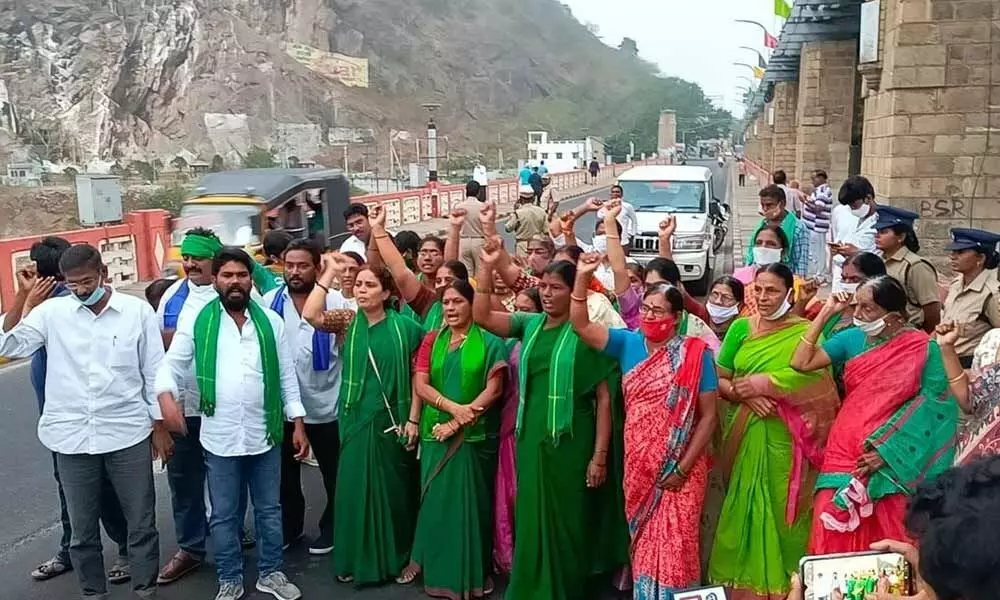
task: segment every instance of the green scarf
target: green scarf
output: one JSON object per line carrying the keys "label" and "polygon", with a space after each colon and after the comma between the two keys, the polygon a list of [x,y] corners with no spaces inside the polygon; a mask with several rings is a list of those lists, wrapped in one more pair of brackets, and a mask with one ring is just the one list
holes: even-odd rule
{"label": "green scarf", "polygon": [[[559,326],[560,332],[551,361],[549,373],[548,389],[549,405],[547,419],[547,428],[553,444],[557,444],[560,436],[572,429],[575,369],[574,365],[579,339],[568,321]],[[538,336],[548,319],[543,313],[532,317],[531,322],[527,324],[519,364],[519,379],[520,395],[516,423],[516,434],[520,435],[522,424],[525,398],[527,398],[528,359]]]}
{"label": "green scarf", "polygon": [[223,245],[218,237],[193,234],[187,234],[183,239],[180,250],[182,256],[190,256],[197,259],[209,259],[213,258],[217,251],[222,249]]}
{"label": "green scarf", "polygon": [[[780,226],[786,238],[788,246],[784,251],[782,255],[782,261],[787,263],[791,255],[791,249],[794,243],[798,220],[796,216],[790,211],[786,211],[786,214]],[[757,235],[767,224],[767,219],[761,219],[749,239],[749,243],[745,252],[745,265],[753,265],[753,248]]]}
{"label": "green scarf", "polygon": [[[484,389],[486,384],[486,348],[484,335],[480,327],[473,324],[459,349],[460,355],[460,397],[451,399],[460,404],[465,405],[472,403]],[[430,383],[436,390],[443,390],[455,374],[453,369],[446,372],[444,368],[450,345],[452,334],[451,327],[444,327],[436,336],[431,352]],[[452,420],[452,416],[425,402],[422,413],[421,422],[422,440],[435,441],[432,431],[434,425]],[[472,442],[485,440],[485,418],[481,417],[476,423],[465,428],[465,440]]]}
{"label": "green scarf", "polygon": [[687,311],[682,311],[678,324],[677,329],[677,335],[683,336],[687,335],[688,330],[688,326],[689,320]]}
{"label": "green scarf", "polygon": [[[345,337],[342,378],[340,397],[344,411],[350,411],[361,398],[366,378],[375,378],[375,372],[370,372],[369,343],[369,324],[364,311],[358,311],[348,328]],[[401,317],[395,310],[386,310],[385,321],[393,336],[393,343],[387,348],[376,348],[371,351],[381,356],[391,356],[395,373],[396,390],[381,389],[391,405],[395,403],[398,414],[393,416],[397,423],[403,424],[407,418],[411,399],[410,368],[409,354],[405,354],[406,342],[402,330]],[[380,375],[384,382],[386,374],[380,371]]]}
{"label": "green scarf", "polygon": [[[264,410],[268,444],[273,446],[282,443],[284,430],[284,415],[276,337],[266,313],[255,301],[248,304],[249,315],[255,329],[260,349],[264,386]],[[216,299],[204,307],[197,316],[194,327],[194,339],[196,372],[200,395],[200,412],[208,417],[212,417],[215,411],[217,396],[218,338],[222,319],[222,299]]]}
{"label": "green scarf", "polygon": [[253,260],[251,275],[253,283],[257,288],[260,294],[265,294],[270,291],[279,287],[285,283],[281,275],[276,274],[264,266]]}
{"label": "green scarf", "polygon": [[443,305],[441,300],[436,300],[429,308],[423,320],[424,330],[429,332],[430,331],[442,329],[443,323]]}

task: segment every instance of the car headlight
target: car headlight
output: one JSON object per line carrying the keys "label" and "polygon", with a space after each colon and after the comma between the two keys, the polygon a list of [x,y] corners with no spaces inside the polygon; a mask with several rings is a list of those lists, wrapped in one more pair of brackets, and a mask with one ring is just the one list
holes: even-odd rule
{"label": "car headlight", "polygon": [[700,234],[693,236],[687,236],[683,238],[676,238],[673,242],[673,250],[702,250],[705,245],[706,237]]}

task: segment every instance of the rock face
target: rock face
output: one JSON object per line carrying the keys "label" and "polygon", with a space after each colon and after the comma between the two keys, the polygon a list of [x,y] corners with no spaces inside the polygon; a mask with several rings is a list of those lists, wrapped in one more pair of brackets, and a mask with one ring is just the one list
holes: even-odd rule
{"label": "rock face", "polygon": [[[168,160],[179,153],[209,158],[216,153],[231,159],[251,146],[291,146],[326,143],[328,130],[335,127],[374,128],[380,136],[392,129],[418,130],[424,119],[420,102],[443,101],[441,116],[460,142],[469,130],[511,116],[523,102],[547,96],[563,86],[608,85],[641,72],[591,34],[553,0],[0,0],[0,76],[17,116],[17,134],[28,146],[42,147],[49,160],[80,164],[93,159]],[[369,60],[369,88],[349,87],[302,64],[285,51],[288,44],[302,44],[322,53],[336,53]]]}

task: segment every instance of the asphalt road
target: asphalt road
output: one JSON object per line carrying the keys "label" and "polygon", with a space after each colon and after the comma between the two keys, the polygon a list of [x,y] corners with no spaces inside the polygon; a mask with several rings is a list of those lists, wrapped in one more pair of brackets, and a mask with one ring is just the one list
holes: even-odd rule
{"label": "asphalt road", "polygon": [[[24,361],[0,368],[0,470],[3,475],[0,500],[0,600],[66,599],[78,597],[76,574],[69,573],[43,583],[33,582],[28,574],[35,566],[55,554],[61,533],[58,501],[49,452],[38,442],[36,434],[37,404],[29,379],[28,365]],[[334,582],[330,557],[310,557],[302,546],[288,550],[285,573],[302,589],[305,598],[335,597],[351,600],[404,600],[424,597],[419,587],[393,584],[361,590]],[[159,597],[168,600],[212,599],[216,590],[214,567],[209,565],[179,582],[159,589]],[[157,495],[157,521],[159,525],[162,562],[176,549],[166,474],[158,472],[155,476]],[[315,524],[324,496],[318,470],[304,466],[307,507],[307,535],[315,535]],[[250,591],[255,580],[255,553],[251,551],[246,554],[248,591],[247,597],[261,600],[271,597]],[[579,239],[591,240],[596,216],[591,212],[577,223]],[[131,597],[127,586],[112,586],[111,600],[123,600]],[[716,171],[717,189],[729,191],[725,174]],[[109,566],[115,550],[109,540],[105,540],[106,561]],[[727,257],[720,253],[715,274],[721,274]],[[586,200],[586,196],[565,203],[565,208],[571,208]],[[716,170],[715,163],[691,161],[691,164],[704,164]],[[592,195],[608,199],[606,189]]]}

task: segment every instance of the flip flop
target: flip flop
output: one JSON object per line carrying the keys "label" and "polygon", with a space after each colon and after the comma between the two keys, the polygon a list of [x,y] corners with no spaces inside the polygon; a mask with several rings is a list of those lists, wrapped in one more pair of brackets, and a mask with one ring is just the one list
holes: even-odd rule
{"label": "flip flop", "polygon": [[126,563],[117,563],[108,570],[107,577],[110,584],[123,584],[131,580],[132,576],[131,575],[130,565]]}
{"label": "flip flop", "polygon": [[37,581],[44,581],[65,573],[70,571],[74,568],[69,564],[64,562],[58,557],[54,557],[37,566],[31,574],[32,578]]}
{"label": "flip flop", "polygon": [[419,575],[421,571],[420,567],[412,562],[406,566],[400,576],[395,579],[396,583],[403,585],[407,585],[413,582]]}
{"label": "flip flop", "polygon": [[346,576],[337,576],[336,578],[338,582],[346,584],[351,583],[355,580],[354,579],[353,576],[348,575]]}

